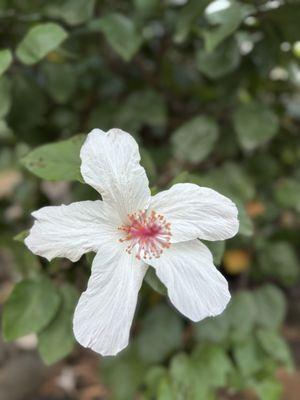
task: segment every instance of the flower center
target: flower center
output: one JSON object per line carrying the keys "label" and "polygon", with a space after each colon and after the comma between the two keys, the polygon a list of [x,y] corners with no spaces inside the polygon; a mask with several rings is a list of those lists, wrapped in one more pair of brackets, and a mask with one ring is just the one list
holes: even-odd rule
{"label": "flower center", "polygon": [[145,258],[145,259],[157,258],[162,254],[164,249],[170,247],[171,232],[170,227],[171,225],[166,220],[163,215],[157,214],[154,210],[149,214],[145,211],[139,211],[128,216],[129,221],[128,224],[123,225],[118,228],[121,231],[126,235],[118,241],[122,242],[129,242],[128,246],[126,250],[130,255],[134,249],[136,251],[136,256],[138,259]]}

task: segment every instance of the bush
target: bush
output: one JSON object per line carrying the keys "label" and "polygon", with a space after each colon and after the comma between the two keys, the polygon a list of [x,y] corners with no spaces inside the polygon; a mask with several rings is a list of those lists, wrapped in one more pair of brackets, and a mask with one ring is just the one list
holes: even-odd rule
{"label": "bush", "polygon": [[98,198],[97,194],[83,183],[80,173],[79,151],[87,132],[96,126],[104,130],[116,127],[131,132],[142,147],[142,161],[154,191],[179,182],[191,182],[210,187],[233,199],[238,204],[240,219],[240,234],[226,243],[216,242],[210,245],[216,263],[229,280],[233,298],[228,308],[221,316],[193,324],[177,314],[167,302],[164,290],[150,271],[140,293],[140,304],[129,348],[115,358],[101,360],[102,375],[111,388],[115,399],[131,399],[137,391],[146,399],[174,399],[207,400],[216,398],[219,388],[237,392],[251,387],[262,400],[281,399],[281,388],[274,375],[279,365],[292,366],[291,354],[280,330],[285,318],[290,289],[299,282],[299,259],[296,250],[299,246],[300,162],[299,137],[299,74],[300,4],[296,1],[273,2],[217,0],[161,1],[157,0],[109,1],[86,0],[40,1],[2,0],[0,4],[2,31],[0,58],[0,245],[12,253],[18,282],[6,304],[3,319],[4,336],[11,340],[34,331],[38,337],[38,346],[42,359],[50,365],[71,353],[75,344],[71,325],[72,315],[79,293],[84,289],[90,273],[91,253],[75,264],[61,259],[48,262],[30,253],[22,243],[30,224],[30,213],[44,205]]}

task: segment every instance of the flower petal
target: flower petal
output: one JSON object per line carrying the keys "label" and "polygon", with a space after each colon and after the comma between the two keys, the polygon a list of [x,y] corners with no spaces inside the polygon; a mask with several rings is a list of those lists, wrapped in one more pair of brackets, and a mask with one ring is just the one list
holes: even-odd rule
{"label": "flower petal", "polygon": [[102,196],[103,200],[107,202],[118,211],[123,219],[128,214],[147,207],[150,199],[150,194],[149,183],[144,169],[140,164],[140,156],[137,143],[131,135],[119,129],[112,129],[107,132],[104,132],[98,129],[94,129],[88,136],[86,141],[83,146],[80,154],[82,161],[81,172],[85,182],[95,188]]}
{"label": "flower petal", "polygon": [[171,242],[175,243],[199,238],[205,240],[223,240],[232,237],[238,232],[239,224],[237,217],[238,212],[234,203],[226,197],[211,189],[188,183],[181,183],[173,186],[168,190],[159,193],[152,197],[150,207],[159,213],[164,215],[166,219],[171,225],[171,231],[172,235]]}
{"label": "flower petal", "polygon": [[110,210],[101,200],[97,201],[86,201],[73,203],[69,205],[55,206],[45,207],[31,214],[37,219],[30,231],[29,236],[25,239],[25,243],[32,252],[46,258],[50,261],[56,257],[64,257],[68,258],[72,261],[76,261],[85,253],[91,251],[98,251],[102,243],[107,237],[114,238],[117,244],[117,225],[116,216],[112,214]]}
{"label": "flower petal", "polygon": [[153,266],[156,270],[157,275],[167,288],[169,297],[174,306],[183,314],[193,321],[197,322],[209,316],[215,316],[222,313],[230,299],[230,294],[228,290],[228,283],[221,273],[214,267],[212,256],[207,247],[198,240],[193,241],[178,243],[171,245],[170,249],[167,249],[160,258],[150,260],[149,264]]}
{"label": "flower petal", "polygon": [[81,296],[75,311],[73,324],[74,334],[77,340],[82,346],[90,348],[103,355],[114,355],[126,347],[128,343],[130,330],[136,306],[138,293],[142,283],[147,267],[143,262],[139,261],[133,256],[127,254],[121,249],[120,251],[108,243],[96,256],[93,263],[92,272],[87,289]]}

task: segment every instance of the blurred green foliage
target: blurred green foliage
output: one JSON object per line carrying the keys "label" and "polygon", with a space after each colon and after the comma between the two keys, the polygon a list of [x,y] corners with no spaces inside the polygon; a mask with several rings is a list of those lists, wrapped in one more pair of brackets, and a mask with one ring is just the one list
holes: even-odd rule
{"label": "blurred green foliage", "polygon": [[239,234],[229,242],[211,244],[215,262],[229,280],[233,298],[224,315],[195,324],[185,320],[166,304],[165,288],[157,282],[155,274],[148,272],[143,288],[130,346],[116,358],[101,360],[102,375],[111,388],[113,399],[128,400],[138,391],[144,400],[214,400],[220,387],[234,393],[250,387],[261,400],[277,400],[281,398],[281,386],[274,376],[279,365],[293,368],[290,351],[281,333],[292,289],[299,283],[300,207],[300,153],[299,138],[300,102],[299,1],[169,0],[136,0],[128,1],[70,0],[40,1],[0,0],[0,200],[0,247],[11,253],[14,267],[14,277],[19,280],[5,306],[3,318],[4,337],[11,340],[34,331],[38,336],[38,348],[44,361],[50,364],[64,357],[72,351],[74,344],[71,326],[72,314],[79,291],[83,290],[89,275],[90,255],[73,265],[65,259],[47,263],[27,251],[21,242],[27,231],[11,239],[30,225],[29,213],[43,205],[97,198],[95,192],[81,182],[79,150],[86,133],[95,126],[105,130],[116,126],[132,133],[141,145],[142,161],[155,191],[177,182],[191,182],[214,188],[238,203],[241,224]]}

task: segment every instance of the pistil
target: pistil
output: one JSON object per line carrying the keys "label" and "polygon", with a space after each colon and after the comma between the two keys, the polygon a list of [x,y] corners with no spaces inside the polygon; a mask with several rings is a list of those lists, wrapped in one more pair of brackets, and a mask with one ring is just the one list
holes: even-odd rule
{"label": "pistil", "polygon": [[129,242],[126,250],[130,255],[134,250],[138,259],[144,258],[145,259],[159,258],[165,249],[170,247],[171,231],[171,225],[166,220],[164,216],[153,211],[149,213],[144,210],[128,215],[128,224],[122,225],[118,229],[123,232],[125,236],[118,241],[123,242]]}

